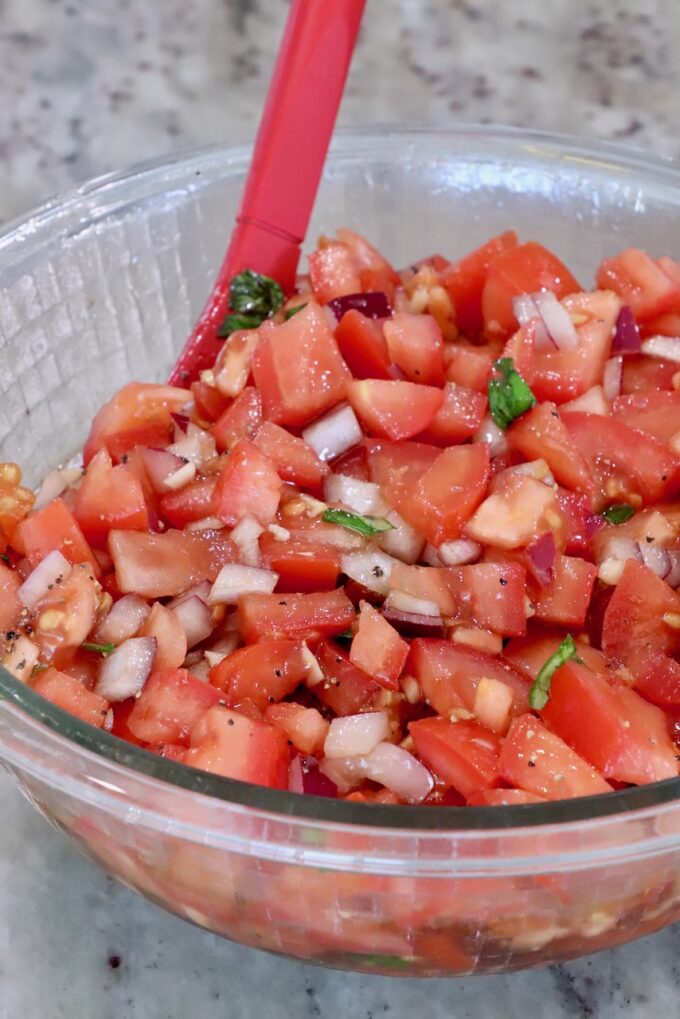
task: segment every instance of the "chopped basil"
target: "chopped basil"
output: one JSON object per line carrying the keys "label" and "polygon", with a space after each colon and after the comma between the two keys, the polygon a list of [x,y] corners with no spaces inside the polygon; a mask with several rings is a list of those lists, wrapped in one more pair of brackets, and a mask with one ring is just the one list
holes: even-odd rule
{"label": "chopped basil", "polygon": [[367,537],[392,529],[394,525],[384,518],[358,515],[344,510],[328,508],[324,512],[321,519],[326,522],[338,524]]}
{"label": "chopped basil", "polygon": [[330,965],[337,965],[347,968],[369,968],[395,970],[410,970],[415,960],[411,958],[385,954],[368,954],[349,952],[343,952],[338,954],[332,953],[324,957],[324,961],[328,961]]}
{"label": "chopped basil", "polygon": [[0,553],[0,559],[2,559],[6,564],[10,564],[12,562],[11,561],[9,557],[6,553]]}
{"label": "chopped basil", "polygon": [[571,659],[583,665],[583,660],[578,656],[576,646],[572,635],[567,635],[555,651],[544,663],[530,689],[529,696],[530,706],[536,710],[541,710],[548,702],[553,674],[559,668]]}
{"label": "chopped basil", "polygon": [[336,635],[336,640],[347,640],[351,641],[354,636],[353,632],[351,628],[350,628]]}
{"label": "chopped basil", "polygon": [[255,328],[281,308],[285,300],[285,295],[279,284],[273,279],[249,269],[245,269],[230,280],[230,306],[232,313],[226,316],[217,333],[218,337],[225,338],[237,330]]}
{"label": "chopped basil", "polygon": [[81,643],[81,649],[95,653],[99,653],[105,656],[111,653],[116,649],[116,645],[112,643],[105,643],[101,644],[88,642]]}
{"label": "chopped basil", "polygon": [[300,311],[304,309],[308,304],[304,303],[289,309],[285,311],[284,316],[286,321],[290,319]]}
{"label": "chopped basil", "polygon": [[526,382],[514,367],[512,358],[504,357],[495,361],[494,367],[500,377],[493,378],[489,381],[488,388],[489,409],[493,420],[499,428],[505,429],[516,419],[536,404],[536,398]]}
{"label": "chopped basil", "polygon": [[633,516],[635,511],[633,507],[627,504],[613,504],[602,510],[601,515],[609,524],[616,525],[620,524],[628,520]]}

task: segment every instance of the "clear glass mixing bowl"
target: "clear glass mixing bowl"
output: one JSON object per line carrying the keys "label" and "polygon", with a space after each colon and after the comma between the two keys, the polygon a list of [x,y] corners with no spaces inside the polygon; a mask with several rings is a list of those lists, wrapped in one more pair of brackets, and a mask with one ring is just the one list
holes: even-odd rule
{"label": "clear glass mixing bowl", "polygon": [[[505,808],[380,807],[303,797],[222,779],[158,758],[62,713],[0,669],[0,757],[30,800],[71,839],[126,884],[175,913],[235,941],[310,961],[357,970],[414,975],[450,975],[501,971],[571,958],[648,933],[680,918],[680,779],[579,801]],[[23,463],[29,483],[79,447],[95,409],[129,379],[162,380],[204,302],[225,244],[249,158],[245,149],[215,149],[103,178],[45,206],[0,236],[0,458]],[[585,283],[602,257],[629,243],[679,256],[680,172],[672,164],[603,144],[493,128],[452,131],[367,131],[338,138],[328,163],[310,236],[343,224],[361,230],[399,265],[437,250],[452,257],[511,227],[552,247]]]}

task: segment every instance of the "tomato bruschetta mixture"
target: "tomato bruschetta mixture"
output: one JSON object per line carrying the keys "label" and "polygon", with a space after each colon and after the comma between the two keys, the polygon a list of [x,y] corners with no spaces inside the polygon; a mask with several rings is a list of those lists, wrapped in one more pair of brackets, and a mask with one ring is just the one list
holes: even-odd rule
{"label": "tomato bruschetta mixture", "polygon": [[16,464],[0,467],[0,618],[4,667],[50,701],[85,721],[174,761],[250,783],[361,802],[448,805],[521,804],[589,795],[678,776],[680,694],[680,263],[630,248],[600,264],[594,290],[585,291],[559,259],[540,244],[505,233],[456,262],[434,255],[398,273],[364,238],[344,229],[334,239],[322,238],[295,295],[287,300],[275,281],[246,270],[231,282],[231,312],[221,329],[225,344],[213,368],[186,388],[131,382],[94,417],[80,467],[52,471],[36,496],[24,487]]}

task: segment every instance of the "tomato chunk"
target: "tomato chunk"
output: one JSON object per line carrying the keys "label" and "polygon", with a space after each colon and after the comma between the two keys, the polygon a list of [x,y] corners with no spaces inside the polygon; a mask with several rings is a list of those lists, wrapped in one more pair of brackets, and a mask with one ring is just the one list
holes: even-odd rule
{"label": "tomato chunk", "polygon": [[325,304],[331,299],[359,292],[362,288],[357,266],[348,245],[338,241],[325,241],[323,246],[312,252],[309,257],[309,269],[310,281],[314,295],[321,304]]}
{"label": "tomato chunk", "polygon": [[321,703],[328,707],[338,716],[354,715],[367,708],[371,707],[382,688],[377,681],[351,662],[346,652],[333,642],[323,640],[316,649],[316,657],[324,675],[325,680],[314,686],[314,692]]}
{"label": "tomato chunk", "polygon": [[111,529],[146,530],[149,525],[149,517],[142,487],[136,476],[123,465],[113,467],[107,450],[101,449],[90,462],[85,476],[77,492],[73,513],[89,543],[97,547],[104,547]]}
{"label": "tomato chunk", "polygon": [[481,789],[490,788],[498,784],[499,776],[499,755],[501,743],[499,737],[475,722],[464,721],[452,723],[443,718],[428,718],[409,723],[409,732],[413,740],[418,757],[442,779],[466,797]]}
{"label": "tomato chunk", "polygon": [[572,626],[580,627],[584,625],[597,573],[596,566],[582,559],[558,554],[555,559],[552,579],[546,587],[535,586],[533,601],[536,618],[544,622],[567,627]]}
{"label": "tomato chunk", "polygon": [[607,655],[625,663],[632,654],[649,649],[671,656],[680,652],[680,629],[676,626],[680,620],[680,593],[674,591],[649,568],[636,560],[629,559],[626,563],[621,577],[605,610],[602,631],[602,649]]}
{"label": "tomato chunk", "polygon": [[459,617],[475,625],[505,636],[519,636],[526,632],[527,621],[524,602],[526,583],[526,570],[518,563],[502,564],[487,562],[465,566],[459,569]]}
{"label": "tomato chunk", "polygon": [[245,439],[241,439],[226,459],[219,475],[215,492],[216,515],[227,524],[233,526],[245,516],[249,515],[265,526],[275,519],[283,483],[277,472],[273,463],[255,444]]}
{"label": "tomato chunk", "polygon": [[612,414],[623,421],[629,426],[640,430],[667,444],[680,433],[680,392],[672,391],[660,391],[630,394],[618,397],[612,405]]}
{"label": "tomato chunk", "polygon": [[443,446],[456,444],[472,437],[480,426],[487,408],[487,397],[480,392],[449,382],[444,387],[442,404],[428,427],[421,437],[423,441]]}
{"label": "tomato chunk", "polygon": [[57,498],[27,517],[17,526],[13,540],[14,546],[24,553],[31,566],[35,567],[50,551],[57,549],[73,564],[87,562],[91,564],[96,576],[100,575],[101,571],[77,521],[63,499]]}
{"label": "tomato chunk", "polygon": [[497,256],[508,250],[517,246],[518,240],[515,231],[508,231],[503,234],[493,238],[477,249],[456,262],[450,264],[440,272],[440,281],[452,300],[455,308],[457,328],[466,335],[475,336],[481,332],[483,326],[482,307],[482,294],[490,265]]}
{"label": "tomato chunk", "polygon": [[328,466],[320,460],[312,448],[302,439],[290,433],[272,422],[263,422],[254,439],[254,443],[271,461],[281,479],[303,488],[320,492],[323,479],[329,472]]}
{"label": "tomato chunk", "polygon": [[558,735],[548,730],[536,716],[527,714],[514,719],[500,753],[500,773],[502,778],[510,784],[528,792],[550,800],[556,800],[597,794],[611,791],[611,787],[591,765],[576,753]]}
{"label": "tomato chunk", "polygon": [[136,593],[147,599],[178,595],[204,580],[214,580],[222,565],[237,561],[238,551],[234,543],[219,532],[200,531],[196,532],[170,530],[161,534],[126,531],[112,531],[109,536],[109,550],[113,559],[119,590],[124,593]]}
{"label": "tomato chunk", "polygon": [[191,396],[187,390],[165,385],[144,384],[133,382],[122,388],[95,416],[83,453],[86,466],[99,450],[106,448],[114,459],[119,459],[123,454],[136,445],[165,446],[171,438],[174,425],[171,414],[180,412]]}
{"label": "tomato chunk", "polygon": [[353,606],[342,589],[326,593],[322,592],[306,594],[248,594],[241,598],[239,605],[239,619],[244,639],[250,644],[267,637],[283,636],[290,639],[309,638],[316,636],[328,636],[342,632],[351,626],[354,616]]}
{"label": "tomato chunk", "polygon": [[597,271],[597,283],[600,288],[612,290],[630,307],[636,319],[641,322],[667,311],[679,301],[680,289],[654,260],[644,252],[636,248],[628,248],[612,258],[603,261]]}
{"label": "tomato chunk", "polygon": [[193,730],[190,748],[183,759],[185,764],[230,778],[275,788],[288,788],[288,745],[285,733],[280,729],[267,723],[250,718],[224,707],[216,706],[205,713]]}
{"label": "tomato chunk", "polygon": [[399,679],[409,653],[409,645],[372,605],[362,601],[358,628],[350,648],[350,661],[368,675],[373,677],[385,688],[395,690],[399,689]]}
{"label": "tomato chunk", "polygon": [[443,341],[441,329],[434,318],[429,315],[398,312],[384,323],[384,333],[390,358],[403,372],[410,381],[426,385],[440,386],[444,383]]}
{"label": "tomato chunk", "polygon": [[229,451],[242,439],[253,439],[262,421],[262,408],[260,396],[257,390],[251,386],[246,386],[233,402],[220,416],[210,430],[219,452]]}
{"label": "tomato chunk", "polygon": [[51,667],[37,675],[31,683],[32,689],[63,710],[98,728],[102,728],[105,722],[109,703],[101,696],[89,690],[75,678]]}
{"label": "tomato chunk", "polygon": [[216,500],[216,487],[217,479],[213,477],[197,480],[187,485],[178,490],[165,493],[161,496],[158,506],[160,514],[166,521],[174,527],[180,529],[189,523],[215,516],[217,507]]}
{"label": "tomato chunk", "polygon": [[22,604],[17,593],[22,581],[20,575],[0,561],[0,635],[11,629],[16,624],[21,612]]}
{"label": "tomato chunk", "polygon": [[443,395],[439,388],[402,381],[387,381],[371,379],[363,379],[347,383],[347,397],[352,407],[363,424],[375,435],[396,441],[408,439],[424,430],[430,424],[442,403]]}
{"label": "tomato chunk", "polygon": [[556,480],[567,488],[590,493],[593,488],[593,479],[585,459],[579,451],[560,417],[555,404],[546,402],[536,406],[526,414],[516,420],[506,434],[508,443],[528,460],[544,458]]}
{"label": "tomato chunk", "polygon": [[336,547],[306,540],[303,532],[299,535],[293,533],[290,540],[282,542],[269,533],[263,534],[259,540],[263,563],[280,577],[276,588],[277,593],[286,592],[308,593],[318,591],[330,591],[336,587],[340,569],[340,551]]}
{"label": "tomato chunk", "polygon": [[174,669],[153,672],[149,677],[127,720],[127,726],[137,739],[149,743],[167,742],[187,746],[191,732],[198,721],[208,710],[219,702],[222,695],[215,687],[195,677],[187,669]]}
{"label": "tomato chunk", "polygon": [[341,354],[355,378],[364,378],[391,379],[390,360],[381,322],[370,319],[355,309],[351,309],[342,316],[335,331],[335,337]]}
{"label": "tomato chunk", "polygon": [[444,542],[460,537],[463,528],[479,505],[485,495],[489,474],[489,460],[488,447],[484,444],[453,446],[442,451],[429,468],[423,472],[410,490],[402,483],[396,502],[396,507],[406,521],[436,546]]}
{"label": "tomato chunk", "polygon": [[262,711],[270,704],[278,701],[292,692],[304,679],[307,669],[301,641],[270,640],[242,648],[228,656],[210,670],[209,677],[212,684],[225,693],[226,705],[236,709],[246,700]]}

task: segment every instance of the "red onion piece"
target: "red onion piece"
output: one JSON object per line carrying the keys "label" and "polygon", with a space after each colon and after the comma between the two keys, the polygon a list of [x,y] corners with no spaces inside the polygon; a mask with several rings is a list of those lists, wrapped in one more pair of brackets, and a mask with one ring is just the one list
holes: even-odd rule
{"label": "red onion piece", "polygon": [[367,755],[382,741],[389,737],[389,721],[385,712],[375,711],[334,718],[331,722],[324,744],[324,756],[328,759],[334,759]]}
{"label": "red onion piece", "polygon": [[382,609],[382,613],[386,620],[403,636],[414,637],[441,637],[445,634],[441,616],[424,615],[396,608],[386,603]]}
{"label": "red onion piece", "polygon": [[669,549],[662,545],[644,542],[637,542],[639,556],[643,563],[661,579],[666,581],[672,587],[677,587],[680,582],[680,552],[674,549]]}
{"label": "red onion piece", "polygon": [[326,306],[331,309],[338,322],[348,310],[356,310],[365,316],[372,319],[379,319],[391,317],[392,311],[387,295],[383,292],[363,292],[343,296],[330,300]]}
{"label": "red onion piece", "polygon": [[554,568],[557,550],[553,532],[548,532],[527,547],[526,551],[531,572],[541,586],[546,587],[552,582],[554,575]]}
{"label": "red onion piece", "polygon": [[190,421],[188,415],[172,412],[171,412],[170,416],[181,431],[186,435]]}
{"label": "red onion piece", "polygon": [[331,798],[338,798],[338,786],[320,770],[317,760],[313,757],[296,754],[291,761],[289,769],[289,789],[294,792]]}
{"label": "red onion piece", "polygon": [[173,613],[186,634],[187,648],[192,648],[203,641],[213,632],[213,620],[211,610],[200,597],[193,595],[183,600],[172,609]]}
{"label": "red onion piece", "polygon": [[360,442],[363,438],[363,432],[352,408],[347,404],[343,404],[334,408],[322,417],[303,430],[302,437],[322,461],[329,461],[336,458]]}
{"label": "red onion piece", "polygon": [[615,326],[611,349],[612,354],[639,353],[641,346],[641,339],[639,329],[632,311],[630,307],[624,305],[619,312]]}
{"label": "red onion piece", "polygon": [[122,644],[102,663],[94,691],[111,702],[119,702],[135,696],[141,691],[151,670],[157,647],[157,639],[153,636],[128,639]]}
{"label": "red onion piece", "polygon": [[605,526],[606,522],[605,518],[597,514],[585,512],[583,516],[583,533],[586,540],[590,540]]}
{"label": "red onion piece", "polygon": [[47,595],[51,587],[61,575],[64,580],[71,571],[71,565],[59,550],[53,550],[32,570],[18,590],[18,596],[25,607],[31,611],[35,609],[41,599]]}
{"label": "red onion piece", "polygon": [[424,765],[405,749],[387,742],[381,742],[364,760],[364,773],[366,777],[385,786],[401,798],[413,803],[420,803],[425,799],[434,786],[434,780]]}
{"label": "red onion piece", "polygon": [[616,356],[607,360],[604,367],[602,383],[602,388],[605,399],[609,401],[613,401],[620,395],[621,389],[623,360],[622,356]]}
{"label": "red onion piece", "polygon": [[98,643],[112,643],[118,645],[135,635],[143,625],[151,610],[147,602],[136,595],[128,594],[118,600],[97,627],[94,633],[94,640]]}

